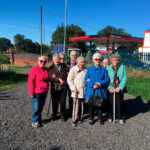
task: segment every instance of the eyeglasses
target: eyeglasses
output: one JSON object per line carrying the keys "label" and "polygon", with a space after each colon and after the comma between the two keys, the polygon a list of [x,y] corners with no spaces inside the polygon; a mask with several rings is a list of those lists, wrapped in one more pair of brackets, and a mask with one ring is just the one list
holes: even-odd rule
{"label": "eyeglasses", "polygon": [[65,60],[65,58],[60,58],[60,60]]}
{"label": "eyeglasses", "polygon": [[93,59],[96,61],[100,61],[102,59]]}
{"label": "eyeglasses", "polygon": [[45,65],[46,61],[40,60],[39,59],[40,63],[44,63]]}
{"label": "eyeglasses", "polygon": [[70,55],[76,57],[78,55]]}

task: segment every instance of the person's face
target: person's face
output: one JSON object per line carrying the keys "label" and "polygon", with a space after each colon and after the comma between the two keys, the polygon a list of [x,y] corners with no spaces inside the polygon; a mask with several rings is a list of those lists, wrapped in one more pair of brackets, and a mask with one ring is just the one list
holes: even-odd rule
{"label": "person's face", "polygon": [[108,60],[106,59],[104,59],[102,64],[104,65],[102,66],[106,68],[109,64],[108,65]]}
{"label": "person's face", "polygon": [[62,55],[60,57],[60,63],[65,63],[65,57],[66,56]]}
{"label": "person's face", "polygon": [[42,57],[40,57],[38,61],[38,65],[41,67],[45,67],[46,62],[46,58]]}
{"label": "person's face", "polygon": [[77,64],[80,70],[83,70],[84,66],[85,62],[84,64],[84,61],[78,61]]}
{"label": "person's face", "polygon": [[101,59],[100,58],[99,56],[96,56],[93,61],[94,63],[94,65],[99,66],[100,64]]}
{"label": "person's face", "polygon": [[75,61],[77,58],[77,54],[76,53],[72,53],[70,57],[71,57],[71,60]]}
{"label": "person's face", "polygon": [[118,59],[114,58],[112,60],[112,65],[113,67],[117,67],[120,61]]}
{"label": "person's face", "polygon": [[56,65],[60,65],[59,64],[60,61],[58,57],[54,57],[53,59],[53,63]]}

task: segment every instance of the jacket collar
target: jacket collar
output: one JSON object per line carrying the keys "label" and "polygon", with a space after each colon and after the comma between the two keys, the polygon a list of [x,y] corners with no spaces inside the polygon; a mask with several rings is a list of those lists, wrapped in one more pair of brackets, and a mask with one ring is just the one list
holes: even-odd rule
{"label": "jacket collar", "polygon": [[95,67],[95,65],[94,65],[91,67],[95,70],[97,70],[101,68],[101,66]]}
{"label": "jacket collar", "polygon": [[[80,70],[78,66],[79,65],[76,65],[74,66],[78,73],[79,71],[80,73]],[[84,66],[83,71],[85,68]]]}

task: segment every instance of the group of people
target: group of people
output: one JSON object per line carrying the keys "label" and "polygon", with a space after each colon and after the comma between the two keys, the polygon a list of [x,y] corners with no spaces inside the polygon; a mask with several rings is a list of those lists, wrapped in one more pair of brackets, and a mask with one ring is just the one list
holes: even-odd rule
{"label": "group of people", "polygon": [[94,118],[96,110],[98,117],[98,121],[101,126],[104,122],[103,116],[103,112],[107,113],[109,123],[113,122],[113,93],[115,93],[115,100],[116,104],[115,108],[116,112],[116,117],[119,121],[120,124],[124,124],[123,101],[124,91],[127,80],[127,75],[126,70],[124,65],[120,64],[120,56],[117,54],[113,54],[108,58],[104,58],[101,66],[101,54],[96,52],[93,56],[93,65],[87,68],[86,69],[85,62],[85,58],[81,56],[77,57],[76,51],[71,51],[70,56],[70,61],[66,63],[65,57],[65,53],[55,54],[53,56],[53,63],[48,69],[46,66],[46,57],[41,55],[38,59],[38,64],[31,68],[28,79],[28,84],[29,94],[31,98],[32,114],[32,126],[37,127],[41,126],[42,122],[41,114],[44,106],[48,91],[50,90],[51,94],[52,104],[52,120],[55,121],[58,117],[58,110],[60,114],[60,119],[65,122],[67,118],[66,117],[66,98],[68,93],[69,99],[69,113],[72,117],[72,126],[76,126],[79,121],[83,122],[84,118],[84,109],[85,101],[88,101],[91,95],[99,96],[103,97],[103,101],[101,107],[90,105],[88,106],[89,118],[89,124],[93,125],[95,121]]}

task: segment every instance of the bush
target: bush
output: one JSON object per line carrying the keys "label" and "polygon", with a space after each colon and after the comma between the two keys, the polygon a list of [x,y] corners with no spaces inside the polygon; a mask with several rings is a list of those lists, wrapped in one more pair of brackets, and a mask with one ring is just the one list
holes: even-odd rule
{"label": "bush", "polygon": [[1,55],[0,58],[0,65],[3,64],[10,64],[10,58],[7,56]]}

